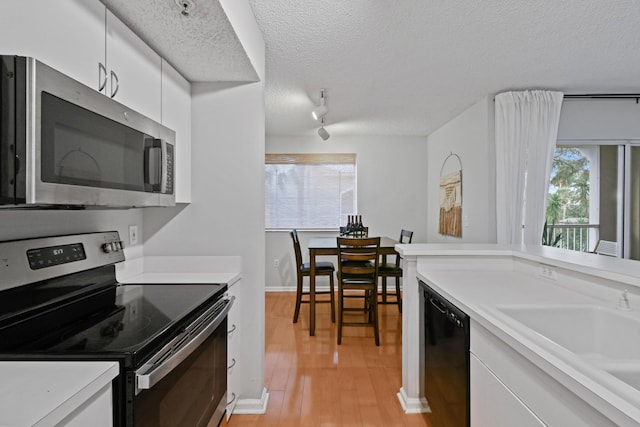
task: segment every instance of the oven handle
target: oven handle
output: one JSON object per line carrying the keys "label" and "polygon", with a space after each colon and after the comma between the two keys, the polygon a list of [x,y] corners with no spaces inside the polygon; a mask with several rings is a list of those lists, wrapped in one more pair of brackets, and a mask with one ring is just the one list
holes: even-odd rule
{"label": "oven handle", "polygon": [[[150,389],[182,362],[208,338],[222,322],[227,316],[235,300],[235,295],[230,298],[223,300],[226,305],[218,315],[213,319],[196,335],[183,343],[183,336],[189,333],[189,331],[199,327],[203,319],[216,309],[215,306],[206,312],[199,318],[191,324],[185,328],[185,332],[169,343],[136,372],[136,396],[142,390]],[[175,349],[170,348],[176,345],[174,342],[180,343]],[[161,363],[157,364],[156,359],[160,359]],[[171,354],[168,358],[166,354]]]}

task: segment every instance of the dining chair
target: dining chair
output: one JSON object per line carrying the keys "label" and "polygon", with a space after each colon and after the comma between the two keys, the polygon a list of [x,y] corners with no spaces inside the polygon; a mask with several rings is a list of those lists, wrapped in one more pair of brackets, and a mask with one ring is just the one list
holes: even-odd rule
{"label": "dining chair", "polygon": [[[400,287],[400,279],[402,278],[403,272],[400,263],[401,259],[399,255],[395,255],[395,262],[392,263],[388,262],[385,255],[383,255],[381,265],[380,263],[378,274],[382,281],[381,288],[381,304],[397,303],[399,311],[402,314],[402,297]],[[400,234],[399,243],[408,244],[412,242],[413,233],[414,232],[402,229]],[[395,294],[387,292],[387,277],[394,277],[396,288]],[[390,295],[395,295],[395,301],[388,301],[387,298]]]}
{"label": "dining chair", "polygon": [[[337,237],[338,253],[338,327],[337,344],[340,345],[342,340],[342,326],[373,326],[376,347],[380,345],[379,332],[377,298],[377,283],[380,246],[380,237],[363,238]],[[350,296],[364,297],[366,302],[364,308],[345,307],[345,298]],[[365,320],[360,322],[350,320],[344,321],[344,313],[353,311],[364,312]],[[345,295],[346,290],[350,295]]]}
{"label": "dining chair", "polygon": [[[296,262],[297,278],[296,301],[293,323],[297,323],[300,309],[302,303],[309,303],[309,299],[303,299],[303,295],[309,297],[309,291],[303,289],[303,277],[310,277],[310,263],[303,262],[302,255],[297,230],[293,229],[290,233],[293,243]],[[331,303],[331,319],[335,324],[335,306],[334,283],[334,277],[335,267],[333,262],[316,262],[315,269],[315,276],[329,276],[330,287],[329,291],[315,291],[316,298],[315,303]],[[330,294],[330,300],[318,300],[316,296]]]}

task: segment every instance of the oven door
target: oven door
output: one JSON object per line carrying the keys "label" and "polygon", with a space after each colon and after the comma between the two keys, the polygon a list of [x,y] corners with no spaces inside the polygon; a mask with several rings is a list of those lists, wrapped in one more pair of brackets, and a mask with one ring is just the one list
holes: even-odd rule
{"label": "oven door", "polygon": [[186,328],[135,372],[128,374],[127,426],[144,427],[205,427],[213,419],[216,425],[222,419],[227,401],[227,315],[233,303],[233,298],[221,300]]}

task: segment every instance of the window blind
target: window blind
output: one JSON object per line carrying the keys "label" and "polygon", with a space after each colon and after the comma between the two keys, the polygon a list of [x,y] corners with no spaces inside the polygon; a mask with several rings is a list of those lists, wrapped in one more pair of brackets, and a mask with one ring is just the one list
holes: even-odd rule
{"label": "window blind", "polygon": [[337,228],[346,220],[346,216],[356,212],[356,154],[345,153],[331,154],[324,153],[320,154],[306,153],[303,154],[266,154],[265,159],[265,225],[267,229],[318,229]]}

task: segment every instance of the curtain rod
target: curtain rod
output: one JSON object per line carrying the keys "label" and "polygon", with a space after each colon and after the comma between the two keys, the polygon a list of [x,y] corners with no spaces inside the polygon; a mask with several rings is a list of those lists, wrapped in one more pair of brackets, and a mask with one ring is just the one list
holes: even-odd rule
{"label": "curtain rod", "polygon": [[636,93],[636,94],[630,93],[632,94],[625,94],[619,93],[621,94],[565,94],[563,98],[573,98],[577,99],[581,98],[608,99],[636,99],[637,102],[640,98],[640,94]]}
{"label": "curtain rod", "polygon": [[[637,104],[640,103],[640,93],[603,93],[599,94],[564,94],[563,98],[566,99],[635,99]],[[495,94],[493,100],[495,103]]]}

